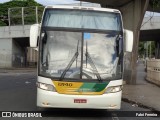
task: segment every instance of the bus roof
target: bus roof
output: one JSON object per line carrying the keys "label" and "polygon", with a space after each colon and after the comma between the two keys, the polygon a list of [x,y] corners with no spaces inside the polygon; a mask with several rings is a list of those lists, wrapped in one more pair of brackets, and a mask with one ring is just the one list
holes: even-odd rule
{"label": "bus roof", "polygon": [[54,10],[54,8],[65,9],[77,9],[81,10],[79,9],[85,10],[89,10],[100,11],[109,12],[120,13],[120,11],[116,9],[104,8],[93,7],[81,6],[75,6],[61,5],[53,5],[51,6],[46,6],[45,9],[49,8],[53,8]]}

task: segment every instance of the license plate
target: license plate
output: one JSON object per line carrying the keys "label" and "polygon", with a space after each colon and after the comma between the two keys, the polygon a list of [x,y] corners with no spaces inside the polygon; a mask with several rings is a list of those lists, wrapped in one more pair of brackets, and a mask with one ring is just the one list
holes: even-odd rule
{"label": "license plate", "polygon": [[87,103],[87,99],[74,99],[74,103]]}

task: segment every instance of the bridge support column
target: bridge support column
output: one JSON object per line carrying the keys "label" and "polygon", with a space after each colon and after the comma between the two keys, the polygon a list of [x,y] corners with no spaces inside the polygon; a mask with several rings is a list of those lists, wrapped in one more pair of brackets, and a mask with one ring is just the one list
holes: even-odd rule
{"label": "bridge support column", "polygon": [[129,65],[131,65],[127,68],[127,72],[124,73],[126,77],[124,77],[124,80],[126,80],[126,83],[131,84],[136,84],[136,63],[138,54],[138,50],[139,38],[140,30],[143,19],[145,12],[146,11],[148,6],[149,0],[134,0],[132,1],[126,5],[121,6],[119,9],[121,10],[123,18],[124,28],[129,30],[133,31],[134,35],[133,52],[131,53],[126,53],[128,54],[128,58],[130,58],[131,59],[127,61],[130,61]]}

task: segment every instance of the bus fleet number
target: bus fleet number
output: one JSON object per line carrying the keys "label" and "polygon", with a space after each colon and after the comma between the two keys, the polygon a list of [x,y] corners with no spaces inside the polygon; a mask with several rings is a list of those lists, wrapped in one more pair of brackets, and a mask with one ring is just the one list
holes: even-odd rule
{"label": "bus fleet number", "polygon": [[70,87],[73,86],[72,83],[58,83],[58,86],[66,86]]}

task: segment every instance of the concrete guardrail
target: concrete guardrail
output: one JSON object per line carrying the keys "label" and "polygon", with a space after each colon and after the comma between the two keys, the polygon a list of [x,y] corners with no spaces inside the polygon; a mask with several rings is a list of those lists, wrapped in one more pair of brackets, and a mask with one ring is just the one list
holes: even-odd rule
{"label": "concrete guardrail", "polygon": [[146,80],[148,80],[148,81],[160,86],[160,59],[156,59],[152,60],[147,60],[147,75]]}

